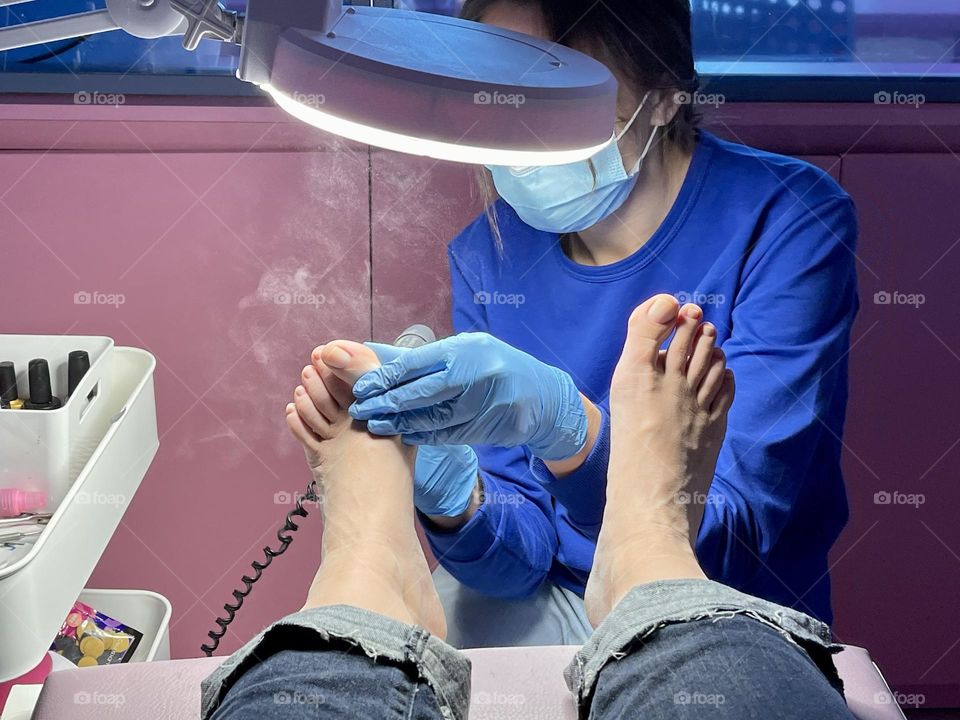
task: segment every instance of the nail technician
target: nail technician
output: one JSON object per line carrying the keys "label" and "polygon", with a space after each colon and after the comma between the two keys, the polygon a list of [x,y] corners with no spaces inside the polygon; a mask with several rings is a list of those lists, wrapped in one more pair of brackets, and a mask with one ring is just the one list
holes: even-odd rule
{"label": "nail technician", "polygon": [[722,140],[696,127],[696,108],[683,101],[696,93],[688,0],[613,0],[593,4],[552,0],[466,0],[464,17],[563,42],[604,62],[620,81],[616,140],[590,160],[558,167],[488,168],[499,198],[452,242],[448,248],[456,336],[409,352],[375,346],[385,365],[358,380],[351,412],[377,434],[403,434],[406,442],[421,445],[416,468],[416,502],[440,566],[435,578],[447,616],[451,643],[462,647],[580,643],[590,634],[581,600],[600,530],[610,443],[608,391],[631,309],[659,291],[702,306],[705,332],[713,332],[737,378],[738,391],[709,497],[687,499],[704,505],[696,552],[708,575],[730,586],[832,622],[827,554],[846,521],[848,512],[840,465],[851,326],[858,306],[855,269],[856,215],[850,198],[827,174],[804,162]]}

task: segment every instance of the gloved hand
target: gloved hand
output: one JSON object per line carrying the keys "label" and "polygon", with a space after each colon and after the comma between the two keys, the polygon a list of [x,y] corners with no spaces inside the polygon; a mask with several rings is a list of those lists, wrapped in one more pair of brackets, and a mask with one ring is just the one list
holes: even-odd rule
{"label": "gloved hand", "polygon": [[[368,421],[368,431],[380,435],[402,435],[405,443],[418,445],[485,444],[506,447],[527,445],[533,454],[546,461],[570,458],[582,449],[587,435],[587,419],[579,393],[570,376],[485,333],[464,333],[397,354],[380,367],[363,375],[353,386],[356,401],[349,409],[355,419]],[[380,355],[380,346],[369,344]]]}
{"label": "gloved hand", "polygon": [[[469,445],[420,446],[417,453],[414,477],[414,504],[423,513],[427,515],[455,517],[462,514],[469,504],[474,487],[477,481],[479,466],[477,455]],[[367,346],[374,350],[382,363],[387,363],[407,352],[409,348],[401,348],[391,345],[367,342]]]}
{"label": "gloved hand", "polygon": [[479,468],[477,455],[470,446],[465,445],[420,446],[417,451],[414,479],[414,505],[425,515],[456,517],[462,514],[469,505],[473,490],[477,482]]}

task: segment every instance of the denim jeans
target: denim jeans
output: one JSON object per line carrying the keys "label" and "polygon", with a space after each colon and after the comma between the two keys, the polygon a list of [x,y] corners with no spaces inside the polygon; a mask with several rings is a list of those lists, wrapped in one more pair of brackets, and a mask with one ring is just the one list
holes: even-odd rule
{"label": "denim jeans", "polygon": [[[577,654],[564,675],[582,717],[601,720],[616,718],[726,720],[775,717],[790,720],[851,720],[830,655],[839,648],[831,643],[829,629],[813,618],[705,580],[662,581],[634,588],[621,602]],[[406,720],[457,720],[468,717],[471,667],[467,658],[423,629],[352,607],[334,606],[299,612],[275,623],[231,657],[202,684],[201,717],[219,720],[346,717]]]}

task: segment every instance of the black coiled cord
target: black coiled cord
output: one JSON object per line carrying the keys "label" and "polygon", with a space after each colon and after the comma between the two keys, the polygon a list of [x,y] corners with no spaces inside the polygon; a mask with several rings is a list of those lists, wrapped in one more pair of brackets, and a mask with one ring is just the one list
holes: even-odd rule
{"label": "black coiled cord", "polygon": [[263,549],[264,561],[255,560],[250,564],[254,571],[254,577],[244,575],[241,580],[245,588],[232,590],[235,603],[227,603],[223,606],[227,617],[216,617],[215,622],[219,629],[209,631],[208,636],[212,643],[200,645],[202,652],[208,657],[212,656],[226,632],[228,626],[234,619],[244,600],[250,593],[254,584],[259,580],[264,569],[270,566],[274,558],[284,553],[294,538],[290,533],[297,531],[299,527],[293,519],[297,517],[307,518],[308,512],[303,505],[304,501],[315,502],[319,500],[316,490],[316,482],[312,481],[307,487],[307,493],[298,497],[294,508],[286,515],[284,526],[276,533],[280,544],[275,550],[266,545]]}

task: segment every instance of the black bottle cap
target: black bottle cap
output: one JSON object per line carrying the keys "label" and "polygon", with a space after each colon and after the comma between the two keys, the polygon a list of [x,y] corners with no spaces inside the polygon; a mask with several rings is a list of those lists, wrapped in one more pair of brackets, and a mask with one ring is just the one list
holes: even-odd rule
{"label": "black bottle cap", "polygon": [[75,390],[91,366],[88,352],[84,350],[76,350],[69,353],[68,358],[68,396],[72,396]]}
{"label": "black bottle cap", "polygon": [[17,380],[15,367],[13,362],[8,361],[0,362],[0,403],[6,404],[18,398]]}
{"label": "black bottle cap", "polygon": [[40,358],[30,360],[28,370],[30,400],[23,406],[27,409],[55,409],[61,406],[59,399],[53,396],[47,360]]}

